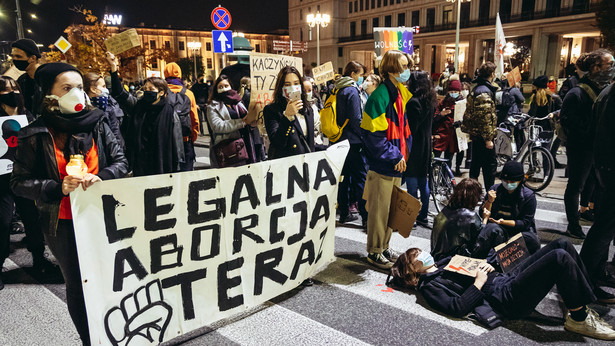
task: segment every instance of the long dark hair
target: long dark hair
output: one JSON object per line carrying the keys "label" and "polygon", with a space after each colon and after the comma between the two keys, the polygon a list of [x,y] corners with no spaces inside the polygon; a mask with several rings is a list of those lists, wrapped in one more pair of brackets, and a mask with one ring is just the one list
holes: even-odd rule
{"label": "long dark hair", "polygon": [[230,80],[227,75],[223,74],[221,74],[214,82],[210,88],[209,98],[208,100],[208,104],[217,99],[219,94],[217,90],[218,86],[219,83],[224,80],[227,80],[232,89],[232,84]]}
{"label": "long dark hair", "polygon": [[[390,271],[389,277],[387,277],[387,285],[392,284],[400,287],[404,287],[416,289],[418,285],[420,277],[422,273],[418,272],[413,265],[413,263],[421,250],[417,248],[411,248],[402,254],[401,254],[391,268]],[[392,277],[392,279],[388,279]]]}
{"label": "long dark hair", "polygon": [[9,85],[13,91],[17,91],[19,96],[17,99],[17,106],[18,114],[25,114],[26,110],[24,104],[24,100],[22,92],[18,84],[15,80],[10,77],[6,76],[0,76],[0,92],[8,90]]}
{"label": "long dark hair", "polygon": [[436,93],[431,80],[430,76],[427,72],[423,71],[413,71],[411,74],[408,82],[409,86],[409,90],[413,95],[413,97],[418,97],[423,105],[427,105],[431,107],[435,106],[437,102],[437,98]]}
{"label": "long dark hair", "polygon": [[283,96],[282,89],[284,87],[285,79],[288,74],[293,73],[298,77],[300,83],[301,91],[301,99],[303,104],[303,108],[299,112],[305,116],[308,114],[309,104],[307,100],[307,95],[305,89],[303,85],[303,79],[299,71],[295,67],[291,66],[285,66],[280,70],[278,74],[274,91],[273,102],[283,107],[285,107],[287,103],[287,99]]}

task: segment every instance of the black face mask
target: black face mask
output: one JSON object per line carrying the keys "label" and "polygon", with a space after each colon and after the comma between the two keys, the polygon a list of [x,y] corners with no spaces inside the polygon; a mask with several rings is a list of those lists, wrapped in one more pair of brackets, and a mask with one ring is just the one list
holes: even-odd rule
{"label": "black face mask", "polygon": [[144,91],[144,93],[141,99],[142,100],[147,104],[151,104],[157,100],[158,96],[158,92],[154,91]]}
{"label": "black face mask", "polygon": [[26,60],[13,60],[13,63],[16,68],[21,71],[25,71],[29,65],[30,63]]}
{"label": "black face mask", "polygon": [[6,94],[0,94],[0,104],[4,104],[12,108],[17,107],[18,101],[18,94],[17,94],[13,91]]}

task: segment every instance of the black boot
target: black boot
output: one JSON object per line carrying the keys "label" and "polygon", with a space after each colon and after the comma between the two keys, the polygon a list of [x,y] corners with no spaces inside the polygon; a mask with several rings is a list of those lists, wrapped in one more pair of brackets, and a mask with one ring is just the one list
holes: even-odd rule
{"label": "black boot", "polygon": [[43,254],[33,254],[33,265],[32,267],[33,273],[39,280],[50,281],[62,281],[63,277],[60,268],[55,264],[46,259]]}

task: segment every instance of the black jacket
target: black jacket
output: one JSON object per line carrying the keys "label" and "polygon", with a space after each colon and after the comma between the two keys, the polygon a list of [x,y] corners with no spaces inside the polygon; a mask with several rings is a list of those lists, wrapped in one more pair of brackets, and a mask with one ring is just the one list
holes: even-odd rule
{"label": "black jacket", "polygon": [[465,208],[454,209],[446,205],[434,220],[433,228],[431,236],[431,254],[436,261],[451,256],[456,255],[471,256],[473,249],[483,225],[479,216],[476,212]]}
{"label": "black jacket", "polygon": [[[498,219],[515,220],[515,227],[500,226],[511,236],[521,232],[532,232],[536,233],[535,216],[537,204],[534,192],[520,183],[518,187],[514,192],[510,193],[500,184],[493,185],[490,190],[496,190],[496,198],[491,207],[491,218]],[[484,198],[488,200],[488,193]]]}
{"label": "black jacket", "polygon": [[428,173],[432,155],[432,126],[435,109],[435,107],[428,102],[417,97],[412,97],[408,102],[405,109],[412,136],[412,145],[407,162],[407,168],[403,175],[407,177],[426,177]]}
{"label": "black jacket", "polygon": [[[62,192],[60,175],[56,159],[54,146],[52,137],[42,117],[20,131],[18,139],[18,144],[10,183],[12,191],[15,195],[34,200],[38,209],[40,221],[46,233],[54,235],[56,231],[61,199],[65,197]],[[105,117],[102,117],[93,130],[93,137],[97,147],[99,169],[98,176],[103,180],[114,179],[124,177],[128,171],[126,159],[122,150]]]}
{"label": "black jacket", "polygon": [[604,183],[614,184],[611,178],[615,177],[615,89],[612,84],[602,91],[598,98],[594,107],[594,115],[595,123],[594,128],[596,129],[594,143],[594,160],[595,166],[604,176],[604,171],[610,172],[608,179],[603,179],[610,181]]}
{"label": "black jacket", "polygon": [[108,104],[106,110],[104,111],[109,120],[110,127],[112,131],[116,136],[120,144],[124,149],[124,141],[123,136],[120,129],[124,116],[124,114],[117,101],[110,95],[108,99]]}
{"label": "black jacket", "polygon": [[575,73],[566,79],[563,83],[558,93],[559,97],[564,100],[565,95],[573,88],[577,86],[579,82],[579,76]]}
{"label": "black jacket", "polygon": [[[560,115],[560,122],[566,134],[566,148],[583,150],[591,153],[592,147],[590,144],[593,140],[593,128],[591,127],[592,121],[591,117],[593,106],[593,101],[589,95],[581,87],[577,86],[569,91],[564,98]],[[588,85],[592,88],[596,95],[599,95],[601,90],[585,76],[579,81]]]}
{"label": "black jacket", "polygon": [[270,140],[269,155],[269,159],[274,159],[312,152],[315,150],[314,141],[314,119],[311,107],[304,108],[306,111],[307,135],[303,135],[300,124],[297,119],[290,121],[283,113],[286,106],[275,103],[271,103],[264,108],[263,112],[266,130]]}

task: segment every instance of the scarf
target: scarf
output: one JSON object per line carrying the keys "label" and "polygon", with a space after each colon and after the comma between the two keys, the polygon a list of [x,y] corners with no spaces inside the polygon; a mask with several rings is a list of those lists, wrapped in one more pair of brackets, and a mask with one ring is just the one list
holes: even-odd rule
{"label": "scarf", "polygon": [[215,99],[227,105],[234,106],[238,104],[241,100],[241,96],[234,90],[232,89],[230,90],[225,92],[220,94],[220,93],[217,94]]}
{"label": "scarf", "polygon": [[105,113],[99,109],[87,110],[73,115],[67,115],[56,112],[45,111],[42,116],[47,126],[59,133],[64,133],[67,135],[63,150],[66,161],[70,160],[70,156],[78,154],[85,157],[93,145],[93,131],[96,125],[103,115]]}
{"label": "scarf", "polygon": [[175,77],[169,77],[165,78],[165,79],[168,84],[183,86],[183,82],[179,78]]}

